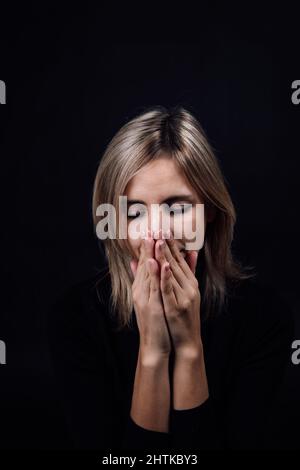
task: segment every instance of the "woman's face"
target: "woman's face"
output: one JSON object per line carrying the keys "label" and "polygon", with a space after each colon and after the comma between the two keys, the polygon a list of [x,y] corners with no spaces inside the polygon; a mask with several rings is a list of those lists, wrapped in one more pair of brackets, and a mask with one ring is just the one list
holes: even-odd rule
{"label": "woman's face", "polygon": [[[155,220],[151,220],[151,204],[167,204],[178,213],[182,212],[184,203],[194,205],[186,211],[184,216],[191,220],[193,231],[196,227],[196,209],[195,204],[203,204],[204,202],[197,194],[191,186],[173,160],[168,158],[160,158],[151,162],[141,169],[138,174],[131,178],[123,195],[127,196],[128,214],[127,220],[128,228],[127,236],[130,249],[135,258],[139,259],[141,241],[142,236],[137,238],[130,235],[130,225],[137,217],[140,213],[136,205],[138,203],[143,204],[147,207],[148,219],[145,217],[145,229],[151,230],[154,238],[157,239],[162,235],[157,233],[157,229],[162,229],[162,219],[164,211],[159,211],[159,215]],[[188,240],[183,232],[182,238],[175,237],[175,242],[185,258],[185,242]],[[174,237],[174,217],[178,216],[170,214],[170,229]],[[205,231],[206,221],[204,216],[204,229]],[[143,221],[143,216],[138,219]]]}

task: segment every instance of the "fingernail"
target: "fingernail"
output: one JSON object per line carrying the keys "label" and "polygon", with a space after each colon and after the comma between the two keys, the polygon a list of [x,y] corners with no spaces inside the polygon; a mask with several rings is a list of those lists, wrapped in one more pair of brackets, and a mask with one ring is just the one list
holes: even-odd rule
{"label": "fingernail", "polygon": [[166,238],[169,239],[171,238],[171,232],[172,231],[168,230],[166,232]]}

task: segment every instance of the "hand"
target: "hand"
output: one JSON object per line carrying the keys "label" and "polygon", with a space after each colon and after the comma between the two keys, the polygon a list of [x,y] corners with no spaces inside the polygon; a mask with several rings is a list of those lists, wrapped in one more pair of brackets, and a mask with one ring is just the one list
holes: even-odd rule
{"label": "hand", "polygon": [[202,344],[200,326],[200,309],[201,297],[198,284],[198,280],[195,276],[198,252],[193,251],[187,252],[187,262],[180,252],[171,233],[169,233],[170,238],[163,240],[157,240],[155,247],[155,258],[159,262],[161,270],[161,276],[160,285],[164,309],[174,348],[176,354],[191,356],[197,356],[202,349]]}
{"label": "hand", "polygon": [[130,265],[134,278],[132,286],[132,295],[140,336],[140,349],[142,357],[145,361],[152,363],[170,354],[171,348],[171,342],[165,317],[160,289],[159,266],[157,262],[154,258],[154,241],[152,238],[142,239],[141,245],[139,261],[131,260]]}

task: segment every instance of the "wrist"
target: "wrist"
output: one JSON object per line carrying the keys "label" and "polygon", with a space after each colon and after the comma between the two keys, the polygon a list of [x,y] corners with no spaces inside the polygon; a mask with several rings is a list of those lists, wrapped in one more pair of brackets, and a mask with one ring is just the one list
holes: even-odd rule
{"label": "wrist", "polygon": [[176,348],[175,353],[175,358],[176,360],[189,361],[193,362],[198,361],[204,358],[203,346],[202,341],[201,341],[196,344],[185,345],[180,347]]}
{"label": "wrist", "polygon": [[180,351],[175,355],[175,359],[173,375],[173,407],[178,410],[194,408],[202,404],[209,397],[209,393],[207,377],[203,349],[202,345],[195,348],[186,348]]}
{"label": "wrist", "polygon": [[149,367],[151,368],[160,367],[161,365],[168,364],[170,354],[165,352],[151,351],[148,350],[144,348],[140,348],[139,353],[139,362],[142,367]]}

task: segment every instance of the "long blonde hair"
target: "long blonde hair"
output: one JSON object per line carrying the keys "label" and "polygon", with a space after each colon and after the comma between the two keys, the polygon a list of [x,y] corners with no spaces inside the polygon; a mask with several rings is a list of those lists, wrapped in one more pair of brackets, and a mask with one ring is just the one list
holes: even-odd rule
{"label": "long blonde hair", "polygon": [[[100,161],[94,183],[92,202],[94,229],[102,217],[96,215],[96,208],[103,203],[110,203],[115,207],[118,221],[118,206],[119,196],[124,194],[126,186],[133,176],[142,168],[152,160],[160,157],[162,153],[175,161],[194,189],[204,200],[204,208],[213,208],[215,218],[206,226],[204,245],[199,254],[197,267],[201,258],[201,301],[206,317],[221,310],[226,301],[231,286],[257,274],[249,273],[254,267],[243,267],[233,256],[231,247],[236,219],[236,213],[217,159],[198,120],[186,109],[181,106],[174,107],[169,110],[162,106],[156,106],[147,109],[123,125],[108,144]],[[109,238],[102,240],[111,282],[110,304],[120,329],[131,324],[133,307],[131,289],[133,278],[129,264],[131,257],[130,249],[126,240]]]}

